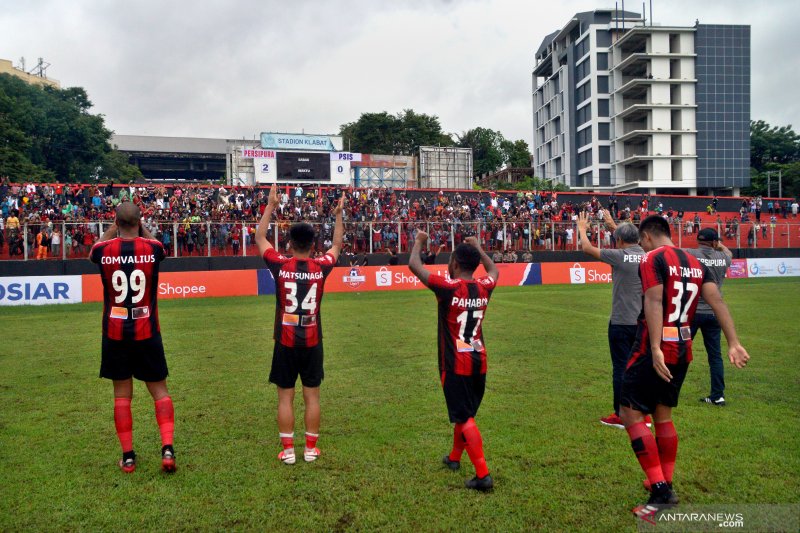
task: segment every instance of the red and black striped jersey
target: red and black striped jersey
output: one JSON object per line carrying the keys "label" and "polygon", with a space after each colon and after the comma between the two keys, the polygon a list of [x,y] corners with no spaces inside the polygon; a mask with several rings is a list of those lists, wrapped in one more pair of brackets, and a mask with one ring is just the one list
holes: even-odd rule
{"label": "red and black striped jersey", "polygon": [[90,257],[91,261],[99,265],[104,291],[103,336],[113,340],[147,340],[160,331],[157,303],[159,267],[166,255],[163,245],[158,241],[139,237],[134,239],[117,238],[96,243],[91,250]]}
{"label": "red and black striped jersey", "polygon": [[496,282],[493,278],[486,276],[472,280],[450,279],[432,273],[428,279],[428,286],[436,294],[438,302],[438,335],[439,369],[441,375],[447,372],[465,376],[485,374],[487,370],[486,351],[482,335],[482,324],[489,301]]}
{"label": "red and black striped jersey", "polygon": [[322,339],[322,328],[320,308],[325,280],[337,262],[331,254],[326,254],[320,258],[310,259],[291,258],[281,255],[275,249],[271,248],[264,253],[263,258],[273,276],[276,286],[276,307],[274,333],[274,340],[287,347],[315,347]]}
{"label": "red and black striped jersey", "polygon": [[[680,249],[672,246],[663,246],[646,254],[640,264],[639,274],[641,279],[643,298],[648,289],[658,286],[662,286],[662,305],[663,321],[660,329],[662,337],[660,345],[666,363],[690,362],[692,358],[692,350],[691,323],[694,316],[703,284],[713,281],[707,268],[694,257]],[[644,303],[639,317],[637,335],[629,365],[639,357],[650,352],[650,336],[645,317]]]}

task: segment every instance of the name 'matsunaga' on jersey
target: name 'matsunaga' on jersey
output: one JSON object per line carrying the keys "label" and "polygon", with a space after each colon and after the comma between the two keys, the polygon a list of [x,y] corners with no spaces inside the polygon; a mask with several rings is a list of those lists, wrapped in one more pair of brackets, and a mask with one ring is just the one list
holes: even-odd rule
{"label": "name 'matsunaga' on jersey", "polygon": [[485,374],[487,370],[486,351],[482,335],[482,324],[487,306],[496,282],[493,278],[486,276],[474,280],[448,279],[442,276],[431,274],[428,279],[429,288],[436,294],[438,301],[438,333],[439,367],[440,375],[449,372],[464,376]]}
{"label": "name 'matsunaga' on jersey", "polygon": [[160,332],[157,304],[159,265],[166,255],[163,245],[158,241],[140,237],[132,239],[116,238],[96,243],[90,251],[90,260],[99,265],[104,291],[103,336],[113,340],[146,340]]}
{"label": "name 'matsunaga' on jersey", "polygon": [[[691,323],[696,310],[703,283],[713,282],[707,268],[694,257],[675,247],[663,246],[646,254],[640,265],[643,298],[648,289],[662,285],[662,308],[663,318],[661,330],[662,337],[660,345],[664,356],[665,363],[673,364],[692,361],[692,350]],[[638,325],[637,336],[628,366],[639,357],[650,352],[650,340],[643,303]]]}
{"label": "name 'matsunaga' on jersey", "polygon": [[322,339],[320,308],[325,280],[335,265],[334,257],[328,254],[316,259],[305,259],[285,257],[271,247],[264,253],[263,258],[272,274],[276,284],[276,309],[274,333],[274,340],[287,347],[315,347]]}

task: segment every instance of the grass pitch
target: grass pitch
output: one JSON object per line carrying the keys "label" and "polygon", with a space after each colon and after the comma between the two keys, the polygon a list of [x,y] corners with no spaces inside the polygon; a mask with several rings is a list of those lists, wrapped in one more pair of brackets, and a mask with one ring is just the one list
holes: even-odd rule
{"label": "grass pitch", "polygon": [[[327,377],[323,384],[322,458],[316,463],[285,466],[277,461],[276,393],[267,381],[272,345],[273,298],[264,297],[169,301],[161,302],[162,331],[171,373],[169,384],[176,410],[177,473],[168,477],[160,472],[160,444],[151,400],[142,384],[136,384],[133,408],[138,470],[130,476],[118,471],[119,446],[114,432],[111,384],[98,378],[100,342],[100,304],[0,309],[4,337],[0,350],[0,530],[285,530],[635,530],[630,508],[646,499],[640,471],[624,431],[599,425],[598,418],[611,410],[611,371],[606,332],[611,293],[608,285],[501,288],[495,290],[483,329],[490,357],[487,391],[478,419],[496,488],[491,494],[477,494],[461,488],[473,471],[465,453],[461,472],[451,473],[439,463],[451,444],[451,430],[437,379],[434,296],[428,292],[327,294],[323,304]],[[717,408],[697,403],[708,391],[708,368],[700,342],[674,418],[681,438],[675,484],[684,503],[800,503],[800,431],[800,337],[796,317],[800,280],[727,280],[724,293],[753,361],[739,372],[726,362],[727,408]],[[297,395],[297,434],[302,435],[302,401]]]}

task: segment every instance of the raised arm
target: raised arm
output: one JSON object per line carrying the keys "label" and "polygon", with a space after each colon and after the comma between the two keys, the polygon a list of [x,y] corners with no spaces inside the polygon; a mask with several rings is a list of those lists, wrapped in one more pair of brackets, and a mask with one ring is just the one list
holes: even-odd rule
{"label": "raised arm", "polygon": [[583,211],[579,213],[577,225],[579,238],[581,243],[582,251],[588,255],[597,259],[600,259],[601,255],[599,248],[593,246],[587,235],[587,231],[589,224],[587,212]]}
{"label": "raised arm", "polygon": [[499,270],[493,260],[485,252],[482,248],[478,239],[473,236],[465,238],[465,243],[473,246],[478,249],[481,259],[481,263],[484,267],[488,275],[489,275],[496,283],[499,277]]}
{"label": "raised arm", "polygon": [[428,270],[424,267],[421,257],[421,251],[428,239],[428,234],[422,231],[417,231],[416,237],[410,255],[408,266],[412,273],[418,277],[423,284],[427,287],[430,274]]}
{"label": "raised arm", "polygon": [[279,205],[279,199],[277,193],[277,187],[274,183],[270,191],[267,205],[257,228],[255,236],[255,240],[259,250],[259,254],[263,255],[268,250],[273,248],[272,244],[267,240],[267,233],[272,215],[273,211]]}
{"label": "raised arm", "polygon": [[[118,236],[118,226],[114,221],[109,227],[96,242],[101,242],[110,240]],[[142,227],[140,224],[140,228]]]}
{"label": "raised arm", "polygon": [[730,362],[738,368],[743,368],[747,363],[750,357],[746,350],[740,343],[734,327],[734,323],[727,306],[723,300],[717,286],[714,282],[707,282],[702,285],[701,294],[703,298],[711,307],[718,322],[725,335],[728,345],[728,355]]}
{"label": "raised arm", "polygon": [[723,244],[722,242],[718,240],[719,241],[715,241],[713,248],[719,251],[720,251],[730,258],[732,258],[732,251]]}
{"label": "raised arm", "polygon": [[617,226],[611,215],[610,209],[603,209],[603,214],[604,222],[607,228],[612,232],[616,230]]}
{"label": "raised arm", "polygon": [[335,262],[337,261],[341,251],[343,240],[344,231],[343,218],[345,195],[343,190],[340,198],[333,212],[336,218],[335,222],[332,246],[327,253],[333,256]]}

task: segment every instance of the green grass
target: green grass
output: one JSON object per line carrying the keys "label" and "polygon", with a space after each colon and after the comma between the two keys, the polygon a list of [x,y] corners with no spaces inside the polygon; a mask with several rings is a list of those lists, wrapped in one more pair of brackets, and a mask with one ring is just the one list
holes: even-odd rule
{"label": "green grass", "polygon": [[[460,473],[449,472],[438,463],[452,441],[436,373],[434,297],[428,292],[328,294],[323,304],[327,376],[323,386],[322,459],[289,467],[277,462],[276,391],[268,383],[274,299],[265,297],[169,301],[161,302],[162,331],[171,372],[169,384],[176,408],[177,473],[169,477],[159,472],[159,441],[152,403],[142,383],[135,386],[134,437],[140,463],[134,475],[124,475],[114,466],[120,454],[113,426],[111,384],[99,378],[100,304],[0,309],[4,334],[0,355],[0,530],[32,531],[51,530],[437,530],[635,530],[629,510],[644,499],[642,476],[624,431],[601,426],[597,419],[611,410],[610,368],[606,332],[611,287],[597,285],[500,288],[494,293],[484,328],[490,358],[487,391],[478,419],[497,489],[491,494],[475,494],[462,488],[464,478],[474,475],[466,456]],[[708,390],[708,370],[701,342],[674,418],[681,438],[675,488],[686,503],[800,503],[800,431],[799,333],[796,316],[800,285],[799,280],[728,280],[724,292],[753,361],[741,372],[726,364],[728,408],[719,409],[697,403]],[[298,397],[298,434],[302,435],[302,403]]]}

